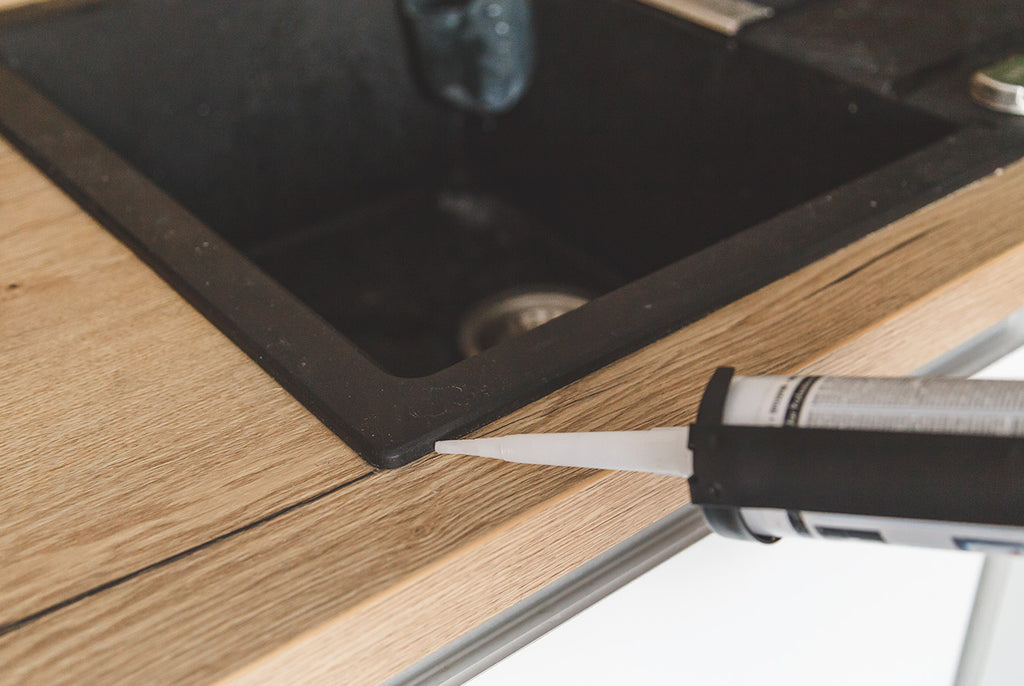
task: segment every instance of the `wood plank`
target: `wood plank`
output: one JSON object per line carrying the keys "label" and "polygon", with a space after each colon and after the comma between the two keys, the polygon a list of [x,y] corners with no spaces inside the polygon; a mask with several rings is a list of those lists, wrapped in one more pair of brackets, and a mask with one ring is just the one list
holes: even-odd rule
{"label": "wood plank", "polygon": [[[1024,306],[1024,246],[1018,245],[883,321],[860,336],[843,344],[828,352],[804,370],[840,375],[867,375],[882,367],[888,375],[906,375],[920,368],[922,361],[934,360],[955,346],[966,341],[963,331],[981,332],[995,325]],[[930,331],[933,335],[923,336],[921,331]]]}
{"label": "wood plank", "polygon": [[[407,559],[428,560],[453,554],[465,540],[471,540],[586,479],[584,473],[571,474],[523,468],[512,474],[482,460],[459,469],[452,459],[433,459],[402,470],[377,474],[325,499],[316,514],[303,508],[253,530],[252,534],[233,537],[148,574],[144,584],[126,583],[75,604],[74,627],[65,623],[66,615],[58,611],[0,639],[0,671],[18,683],[68,684],[85,682],[110,684],[203,683],[224,676],[304,630],[356,606],[369,593],[380,593],[408,575]],[[73,663],[90,665],[84,673],[64,669]],[[514,498],[493,497],[511,489],[517,492]],[[350,638],[373,628],[370,624],[357,628]],[[268,624],[267,608],[273,607],[274,620]],[[278,558],[288,558],[285,568],[277,565]],[[320,516],[333,512],[329,524]],[[40,640],[21,641],[30,634]],[[351,683],[348,673],[339,683]]]}
{"label": "wood plank", "polygon": [[0,141],[0,411],[0,623],[6,624],[255,521],[303,499],[373,471],[247,357],[4,142]]}
{"label": "wood plank", "polygon": [[[401,471],[373,475],[351,487],[56,611],[0,638],[0,668],[21,683],[371,683],[402,668],[686,500],[685,482],[668,478],[498,464],[480,460],[433,457]],[[490,426],[483,433],[535,430],[610,429],[688,422],[704,384],[713,367],[730,362],[746,373],[778,373],[809,365],[820,372],[853,369],[866,373],[901,373],[954,346],[1024,304],[1024,163],[1019,163],[907,217]],[[901,335],[902,345],[889,345],[885,335]]]}
{"label": "wood plank", "polygon": [[458,638],[462,633],[529,595],[687,502],[689,497],[685,480],[659,476],[604,472],[594,476],[541,507],[526,513],[476,543],[471,549],[441,559],[410,578],[298,638],[221,683],[251,686],[278,683],[335,684],[376,684],[412,661],[409,656],[424,656]]}

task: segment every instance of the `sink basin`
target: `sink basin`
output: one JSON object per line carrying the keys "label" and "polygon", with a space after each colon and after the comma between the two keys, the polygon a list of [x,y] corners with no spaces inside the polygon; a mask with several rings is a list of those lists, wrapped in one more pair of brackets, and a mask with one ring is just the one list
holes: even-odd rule
{"label": "sink basin", "polygon": [[[653,340],[851,241],[996,165],[1007,150],[999,136],[919,111],[785,59],[625,0],[548,0],[534,3],[536,65],[526,95],[511,111],[491,116],[463,112],[435,99],[421,85],[400,13],[393,2],[124,0],[0,14],[0,129],[366,459],[377,466],[396,467],[427,452],[434,439],[461,434]],[[589,303],[465,360],[457,342],[469,312],[496,295],[526,290],[575,292]]]}

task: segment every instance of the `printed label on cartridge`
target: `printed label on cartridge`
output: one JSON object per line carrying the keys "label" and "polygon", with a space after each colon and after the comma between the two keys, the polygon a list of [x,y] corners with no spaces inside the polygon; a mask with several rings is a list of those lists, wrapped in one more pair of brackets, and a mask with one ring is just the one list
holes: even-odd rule
{"label": "printed label on cartridge", "polygon": [[737,377],[733,379],[725,405],[724,420],[726,424],[896,431],[1024,436],[1024,384],[1009,381],[952,379],[936,377],[882,378],[792,376],[788,377]]}

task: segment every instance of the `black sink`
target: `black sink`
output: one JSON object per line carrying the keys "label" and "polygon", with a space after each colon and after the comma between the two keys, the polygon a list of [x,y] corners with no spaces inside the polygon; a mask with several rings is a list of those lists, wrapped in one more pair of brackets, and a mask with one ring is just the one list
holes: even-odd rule
{"label": "black sink", "polygon": [[[390,1],[282,0],[124,0],[8,12],[0,20],[0,129],[366,459],[377,466],[396,467],[427,452],[434,439],[466,432],[834,250],[1015,155],[999,132],[948,121],[626,0],[547,0],[534,2],[536,57],[532,82],[523,100],[505,114],[464,113],[431,97],[421,86],[398,7]],[[457,345],[459,328],[474,307],[500,294],[533,290],[571,292],[591,299],[587,305],[466,360]]]}

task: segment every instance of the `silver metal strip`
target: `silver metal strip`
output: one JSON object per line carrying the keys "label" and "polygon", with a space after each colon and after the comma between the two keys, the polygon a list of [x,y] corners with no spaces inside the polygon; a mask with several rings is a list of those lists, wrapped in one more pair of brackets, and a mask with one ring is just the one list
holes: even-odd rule
{"label": "silver metal strip", "polygon": [[529,597],[489,620],[445,647],[384,682],[384,686],[454,686],[466,681],[702,538],[710,532],[697,507],[685,506],[651,525]]}
{"label": "silver metal strip", "polygon": [[764,20],[774,15],[774,9],[744,0],[639,0],[639,1],[720,33],[731,36],[736,35],[742,27],[753,22]]}
{"label": "silver metal strip", "polygon": [[912,376],[943,376],[967,378],[975,374],[1021,346],[1024,342],[1024,310],[1018,310],[997,324],[982,332],[913,373]]}
{"label": "silver metal strip", "polygon": [[999,618],[1005,603],[1005,598],[1013,561],[1009,557],[989,555],[985,560],[979,580],[974,604],[966,632],[960,660],[954,683],[957,686],[977,686],[983,683],[983,677],[988,666],[989,656]]}

